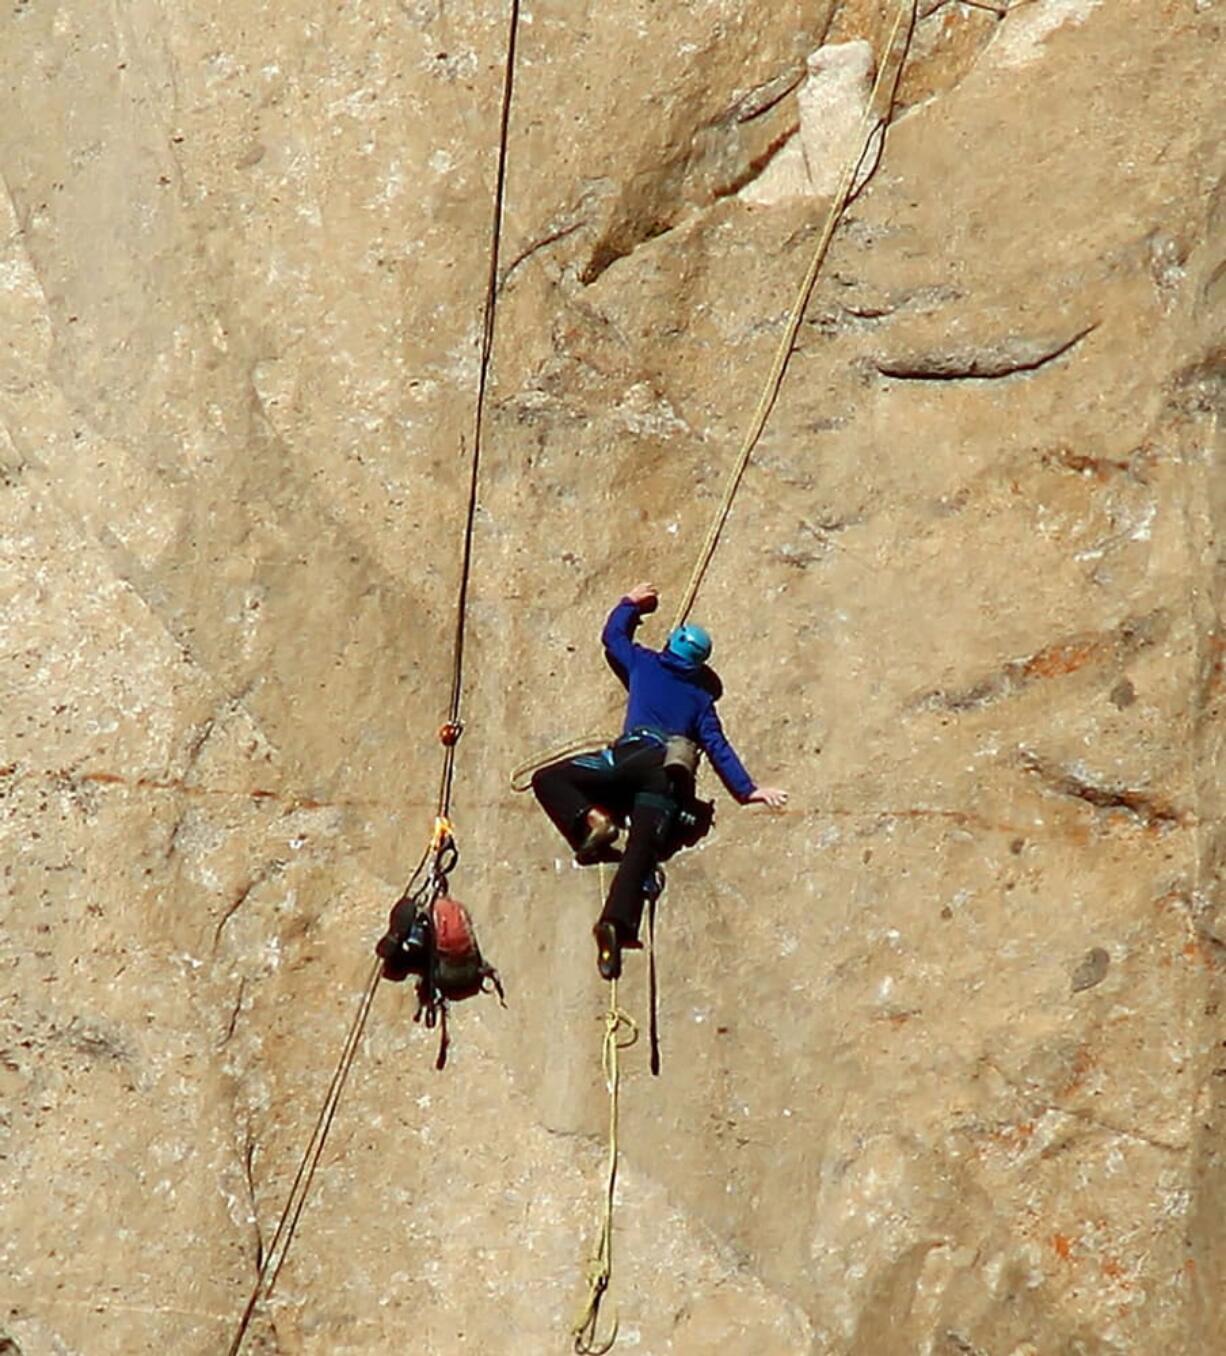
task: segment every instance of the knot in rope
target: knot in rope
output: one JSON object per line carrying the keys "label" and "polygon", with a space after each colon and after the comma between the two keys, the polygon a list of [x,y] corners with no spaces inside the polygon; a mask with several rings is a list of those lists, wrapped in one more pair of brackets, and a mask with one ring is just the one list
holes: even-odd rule
{"label": "knot in rope", "polygon": [[449,841],[454,841],[454,834],[452,822],[443,814],[436,817],[432,834],[429,851],[434,854],[440,853]]}

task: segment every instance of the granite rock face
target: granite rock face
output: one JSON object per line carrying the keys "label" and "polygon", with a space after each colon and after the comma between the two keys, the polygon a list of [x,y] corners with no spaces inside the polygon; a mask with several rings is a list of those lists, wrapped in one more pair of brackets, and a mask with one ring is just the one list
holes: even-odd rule
{"label": "granite rock face", "polygon": [[[1053,0],[975,5],[923,2],[881,163],[835,235],[777,404],[693,614],[715,632],[725,722],[754,774],[793,792],[780,816],[721,802],[715,835],[674,863],[659,922],[663,1077],[649,1077],[644,1042],[627,1052],[613,1290],[622,1346],[650,1353],[857,1356],[1202,1356],[1220,1349],[1226,1276],[1226,1047],[1222,1023],[1221,572],[1226,192],[1222,187],[1221,6],[1210,0]],[[0,1351],[77,1356],[224,1352],[323,1096],[386,913],[430,833],[450,670],[506,15],[492,4],[16,1],[0,16],[0,809],[4,894],[0,952]],[[587,935],[599,891],[507,778],[522,758],[618,719],[618,694],[596,644],[606,607],[644,576],[665,594],[645,638],[658,644],[687,578],[820,226],[825,178],[808,162],[810,196],[744,201],[803,123],[810,54],[881,40],[892,4],[531,4],[521,30],[491,404],[480,490],[455,817],[463,861],[454,879],[509,993],[456,1008],[445,1072],[406,988],[384,985],[271,1311],[259,1315],[247,1349],[273,1354],[567,1350],[597,1215],[607,1106],[598,1063],[604,1001]],[[646,1023],[645,965],[631,956],[621,1001]]]}

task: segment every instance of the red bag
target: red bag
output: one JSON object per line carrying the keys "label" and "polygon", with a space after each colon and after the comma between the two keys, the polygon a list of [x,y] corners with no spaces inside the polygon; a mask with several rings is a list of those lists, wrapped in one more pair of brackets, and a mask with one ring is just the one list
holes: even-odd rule
{"label": "red bag", "polygon": [[492,974],[492,969],[484,962],[477,941],[471,917],[463,904],[447,896],[441,896],[432,904],[432,918],[434,949],[434,982],[441,995],[448,999],[462,999],[480,992],[486,978]]}

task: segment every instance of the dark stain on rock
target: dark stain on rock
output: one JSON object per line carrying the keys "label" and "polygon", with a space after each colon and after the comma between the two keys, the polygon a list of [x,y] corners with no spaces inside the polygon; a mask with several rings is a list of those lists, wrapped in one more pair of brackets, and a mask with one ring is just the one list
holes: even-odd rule
{"label": "dark stain on rock", "polygon": [[52,1031],[52,1039],[62,1042],[78,1053],[95,1062],[129,1063],[132,1058],[132,1051],[117,1032],[106,1029],[96,1021],[87,1021],[76,1015],[65,1028]]}
{"label": "dark stain on rock", "polygon": [[1071,980],[1071,989],[1073,993],[1085,991],[1101,983],[1107,974],[1110,963],[1109,953],[1101,947],[1095,947],[1088,952],[1074,969]]}
{"label": "dark stain on rock", "polygon": [[1199,361],[1181,370],[1174,378],[1172,403],[1175,409],[1186,414],[1221,414],[1226,412],[1226,345],[1211,350]]}
{"label": "dark stain on rock", "polygon": [[1226,630],[1220,627],[1213,627],[1205,636],[1198,680],[1197,697],[1199,707],[1203,710],[1214,701],[1226,687]]}
{"label": "dark stain on rock", "polygon": [[1128,678],[1122,678],[1111,690],[1109,697],[1112,703],[1119,709],[1123,709],[1133,704],[1136,699],[1136,692],[1133,684]]}

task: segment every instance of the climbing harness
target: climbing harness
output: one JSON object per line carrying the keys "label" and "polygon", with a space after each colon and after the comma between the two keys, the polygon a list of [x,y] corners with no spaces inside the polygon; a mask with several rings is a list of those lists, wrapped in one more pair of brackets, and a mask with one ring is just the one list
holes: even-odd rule
{"label": "climbing harness", "polygon": [[[884,138],[915,21],[917,0],[900,0],[859,130],[858,151],[847,164],[825,218],[812,258],[799,288],[760,397],[694,567],[673,624],[673,632],[685,624],[720,539],[740,483],[779,394],[803,316],[839,220],[857,190],[856,179],[879,134]],[[637,1039],[637,1027],[618,1005],[615,979],[610,985],[610,1002],[606,1016],[602,1063],[610,1099],[608,1168],[600,1234],[589,1271],[589,1301],[574,1329],[574,1350],[581,1356],[601,1356],[615,1344],[618,1328],[616,1318],[606,1338],[596,1338],[600,1306],[611,1282],[614,1187],[617,1167],[620,1076],[619,1052]],[[660,1065],[657,1020],[657,983],[655,963],[655,914],[658,892],[649,898],[648,926],[650,951],[649,986],[651,1017],[651,1071],[658,1075]],[[627,1040],[618,1041],[618,1033],[627,1028],[634,1034]],[[604,896],[603,867],[600,888]]]}
{"label": "climbing harness", "polygon": [[[419,984],[417,1020],[440,1027],[440,1048],[435,1067],[443,1068],[447,1053],[446,1004],[465,987],[457,975],[444,972],[448,957],[439,955],[438,941],[445,921],[453,939],[467,932],[471,946],[464,948],[470,964],[474,953],[478,982],[476,991],[496,991],[506,1005],[496,971],[481,959],[466,911],[446,896],[447,877],[459,859],[450,816],[454,788],[456,751],[462,732],[463,665],[478,494],[485,406],[494,335],[508,143],[521,0],[510,0],[499,126],[498,154],[480,346],[480,361],[473,422],[469,480],[454,632],[448,713],[437,734],[443,750],[436,818],[431,840],[392,912],[403,903],[411,925],[419,922],[422,900],[429,900],[425,912],[431,938],[423,987]],[[238,1356],[257,1305],[271,1297],[300,1220],[340,1099],[362,1037],[380,979],[388,976],[389,957],[379,954],[373,962],[324,1101],[269,1248],[261,1257],[256,1279],[227,1354]],[[444,899],[452,908],[442,909]]]}

